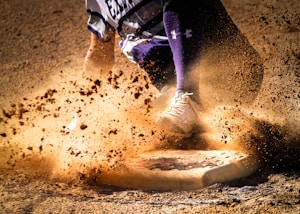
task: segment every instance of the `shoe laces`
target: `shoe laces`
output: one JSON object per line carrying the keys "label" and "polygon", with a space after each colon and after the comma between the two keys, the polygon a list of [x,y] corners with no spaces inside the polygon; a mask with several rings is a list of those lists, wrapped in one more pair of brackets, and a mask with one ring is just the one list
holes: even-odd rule
{"label": "shoe laces", "polygon": [[181,117],[184,111],[185,106],[188,104],[187,99],[189,96],[193,95],[193,93],[183,92],[178,92],[174,98],[173,99],[170,107],[167,111],[167,113],[173,116],[177,117]]}

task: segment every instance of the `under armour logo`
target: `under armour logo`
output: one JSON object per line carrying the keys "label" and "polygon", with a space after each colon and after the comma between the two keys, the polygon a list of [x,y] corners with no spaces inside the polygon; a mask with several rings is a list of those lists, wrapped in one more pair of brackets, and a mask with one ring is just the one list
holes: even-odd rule
{"label": "under armour logo", "polygon": [[192,30],[190,29],[186,29],[185,33],[176,33],[175,29],[174,31],[173,29],[171,32],[172,39],[177,39],[177,35],[185,35],[187,39],[188,38],[192,37]]}

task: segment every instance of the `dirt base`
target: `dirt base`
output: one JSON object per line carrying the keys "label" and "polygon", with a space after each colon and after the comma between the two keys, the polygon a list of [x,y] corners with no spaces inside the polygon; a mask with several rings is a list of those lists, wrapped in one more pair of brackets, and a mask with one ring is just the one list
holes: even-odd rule
{"label": "dirt base", "polygon": [[[90,36],[86,28],[86,18],[84,2],[43,1],[31,0],[25,2],[13,1],[1,1],[0,14],[1,19],[0,58],[1,69],[0,90],[1,113],[0,118],[0,187],[1,191],[0,210],[4,213],[96,213],[137,213],[218,213],[299,213],[299,193],[300,189],[299,166],[299,113],[299,66],[300,62],[299,43],[299,3],[295,0],[287,2],[272,1],[224,0],[223,3],[234,21],[260,55],[264,68],[263,82],[257,95],[248,106],[235,102],[234,95],[230,103],[221,90],[215,92],[216,99],[203,96],[207,108],[198,134],[187,140],[173,137],[160,128],[155,122],[158,113],[167,106],[171,95],[167,93],[160,97],[159,91],[151,85],[147,75],[135,66],[127,62],[116,48],[116,67],[94,80],[82,78],[82,68],[84,57],[88,48]],[[183,149],[236,149],[255,153],[261,156],[262,167],[252,176],[229,183],[217,184],[195,191],[170,191],[166,192],[120,189],[102,185],[96,182],[95,177],[105,171],[114,170],[123,163],[127,156],[155,148],[166,149],[170,148]],[[244,90],[242,84],[235,85],[236,79],[227,78],[219,84],[228,83],[235,87],[234,91]],[[213,88],[210,81],[204,81],[209,92]],[[204,63],[204,68],[212,71],[219,66],[212,67]],[[230,66],[222,61],[222,65]]]}

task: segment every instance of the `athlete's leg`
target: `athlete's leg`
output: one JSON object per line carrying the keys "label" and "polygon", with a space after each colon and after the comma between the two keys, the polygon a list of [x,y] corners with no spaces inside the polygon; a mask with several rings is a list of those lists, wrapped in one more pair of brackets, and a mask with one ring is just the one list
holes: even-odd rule
{"label": "athlete's leg", "polygon": [[177,78],[177,92],[169,109],[163,114],[162,121],[170,127],[176,129],[185,134],[191,133],[197,122],[197,112],[193,100],[200,104],[199,91],[199,75],[193,75],[192,73],[194,64],[199,63],[201,54],[203,50],[219,40],[221,40],[224,35],[221,22],[229,18],[220,0],[206,0],[196,1],[188,0],[184,1],[180,0],[168,0],[164,9],[164,24],[166,33],[168,37],[173,56]]}
{"label": "athlete's leg", "polygon": [[110,70],[112,67],[114,63],[114,46],[115,40],[113,39],[104,43],[98,36],[93,33],[91,33],[91,39],[90,46],[87,52],[84,62],[84,76],[90,78],[94,79],[99,78],[102,72],[106,72]]}
{"label": "athlete's leg", "polygon": [[[198,4],[192,1],[172,0],[167,2],[167,3],[164,9],[164,22],[165,30],[169,40],[170,45],[172,50],[175,67],[177,78],[177,91],[186,91],[193,92],[196,99],[198,96],[199,81],[198,78],[191,78],[189,75],[192,69],[193,64],[199,57],[201,50],[201,29],[199,29],[200,24],[202,24],[197,17],[201,12]],[[193,5],[189,4],[192,3]]]}
{"label": "athlete's leg", "polygon": [[[164,22],[165,30],[169,40],[173,55],[177,78],[177,90],[193,92],[196,102],[199,97],[199,76],[195,76],[191,75],[191,72],[195,63],[199,63],[203,50],[220,42],[226,37],[234,37],[238,30],[231,20],[220,0],[202,0],[196,1],[188,0],[184,1],[180,0],[168,0],[164,8]],[[232,23],[229,30],[228,23]],[[226,24],[226,30],[224,27]]]}
{"label": "athlete's leg", "polygon": [[166,4],[164,10],[164,14],[163,16],[165,29],[172,52],[176,73],[176,94],[168,110],[161,116],[161,123],[166,125],[167,128],[179,134],[189,136],[197,125],[198,121],[196,105],[192,100],[199,102],[199,77],[192,77],[192,66],[200,57],[202,41],[202,37],[201,28],[199,29],[201,23],[199,19],[194,16],[201,14],[201,5],[198,3],[193,1],[169,0]]}

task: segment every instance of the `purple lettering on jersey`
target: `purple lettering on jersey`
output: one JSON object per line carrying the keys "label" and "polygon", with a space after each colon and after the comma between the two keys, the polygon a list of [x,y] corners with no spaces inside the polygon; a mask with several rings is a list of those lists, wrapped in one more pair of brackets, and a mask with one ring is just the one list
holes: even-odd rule
{"label": "purple lettering on jersey", "polygon": [[[133,0],[129,0],[123,1],[120,3],[119,4],[118,0],[105,0],[105,2],[107,6],[111,16],[113,19],[117,19],[115,18],[125,10],[128,6],[128,5],[133,3]],[[114,3],[116,6],[117,7],[113,7]]]}

